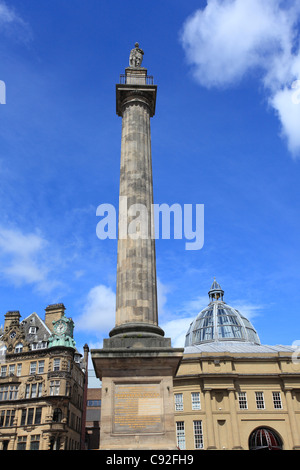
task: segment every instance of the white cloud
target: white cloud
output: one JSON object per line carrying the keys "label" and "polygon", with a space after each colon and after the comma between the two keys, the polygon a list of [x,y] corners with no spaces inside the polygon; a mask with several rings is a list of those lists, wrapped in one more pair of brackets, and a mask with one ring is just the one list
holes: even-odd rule
{"label": "white cloud", "polygon": [[0,0],[0,31],[4,32],[10,36],[14,37],[14,39],[20,40],[24,42],[31,40],[32,36],[31,28],[29,26],[21,17],[12,7],[7,5],[4,1]]}
{"label": "white cloud", "polygon": [[300,147],[300,101],[297,103],[297,92],[292,88],[285,87],[277,92],[270,98],[270,102],[277,114],[281,122],[282,126],[281,132],[283,137],[286,138],[288,148],[292,155],[296,157],[299,153]]}
{"label": "white cloud", "polygon": [[186,334],[191,322],[194,320],[195,316],[190,317],[186,317],[182,318],[181,317],[175,318],[162,324],[161,327],[165,333],[165,337],[171,338],[172,342],[172,347],[184,347],[185,339]]}
{"label": "white cloud", "polygon": [[11,23],[18,20],[19,19],[15,12],[10,8],[3,2],[1,2],[0,5],[0,24]]}
{"label": "white cloud", "polygon": [[168,314],[166,305],[167,303],[167,294],[171,292],[171,288],[167,285],[162,283],[158,277],[157,280],[157,293],[158,313],[160,319]]}
{"label": "white cloud", "polygon": [[7,229],[0,226],[0,272],[16,285],[41,282],[45,281],[47,272],[46,267],[41,264],[38,259],[41,252],[46,246],[46,241],[40,236],[33,233],[25,234],[18,230],[14,229]]}
{"label": "white cloud", "polygon": [[108,333],[115,325],[115,294],[112,289],[104,285],[97,285],[88,292],[82,314],[76,321],[76,329],[83,331],[96,331]]}
{"label": "white cloud", "polygon": [[55,260],[55,255],[47,240],[38,233],[24,233],[18,229],[14,228],[5,228],[0,226],[0,275],[12,284],[18,287],[25,285],[32,285],[37,291],[44,292],[49,292],[61,283],[55,279],[50,279],[49,274],[56,263],[59,264],[59,260]]}
{"label": "white cloud", "polygon": [[253,70],[259,70],[262,82],[268,95],[269,102],[276,112],[281,122],[282,128],[282,133],[287,139],[289,150],[295,155],[300,152],[300,113],[299,109],[300,105],[291,100],[292,95],[290,91],[292,83],[300,78],[300,41],[298,28],[300,15],[300,5],[298,1],[283,2],[279,0],[207,0],[207,6],[202,10],[197,10],[185,23],[182,30],[181,39],[188,61],[192,66],[195,79],[203,86],[210,87],[224,87],[234,85],[242,79],[245,75]]}
{"label": "white cloud", "polygon": [[252,322],[253,318],[254,318],[260,315],[261,310],[263,309],[263,305],[257,305],[241,300],[237,300],[236,302],[235,300],[231,306],[237,310],[249,320]]}
{"label": "white cloud", "polygon": [[[199,296],[192,300],[185,302],[179,313],[177,312],[172,318],[164,319],[160,326],[164,331],[166,337],[170,337],[172,340],[172,347],[184,347],[186,334],[190,325],[197,315],[208,303],[208,296]],[[167,300],[165,297],[165,302]]]}

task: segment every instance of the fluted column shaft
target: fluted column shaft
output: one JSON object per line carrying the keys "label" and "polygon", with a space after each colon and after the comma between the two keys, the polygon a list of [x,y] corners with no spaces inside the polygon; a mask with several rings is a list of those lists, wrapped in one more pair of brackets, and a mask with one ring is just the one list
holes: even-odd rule
{"label": "fluted column shaft", "polygon": [[[116,298],[116,328],[126,325],[139,324],[141,329],[145,325],[158,327],[157,297],[156,264],[154,230],[152,216],[153,193],[152,168],[150,118],[153,114],[153,87],[141,84],[141,77],[137,86],[130,79],[128,85],[121,88],[119,106],[119,112],[122,117],[122,125],[119,206],[119,225]],[[115,328],[112,334],[116,334]]]}
{"label": "fluted column shaft", "polygon": [[[116,326],[131,322],[157,324],[156,264],[155,259],[155,240],[151,238],[151,206],[153,202],[152,169],[150,131],[150,119],[149,108],[142,102],[133,101],[127,105],[123,113],[121,155],[120,187],[119,226],[117,276]],[[136,227],[136,233],[120,233],[120,226],[127,227]],[[133,207],[134,204],[141,204],[146,209],[147,218],[141,207],[141,212],[136,210],[137,206]],[[132,223],[138,218],[140,222],[136,224]]]}

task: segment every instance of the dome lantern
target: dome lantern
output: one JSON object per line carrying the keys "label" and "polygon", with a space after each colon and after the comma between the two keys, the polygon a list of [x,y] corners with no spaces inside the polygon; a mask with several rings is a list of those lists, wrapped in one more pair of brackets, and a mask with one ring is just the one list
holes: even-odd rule
{"label": "dome lantern", "polygon": [[208,293],[210,300],[213,301],[218,300],[223,301],[224,292],[221,287],[217,282],[215,278],[210,289]]}

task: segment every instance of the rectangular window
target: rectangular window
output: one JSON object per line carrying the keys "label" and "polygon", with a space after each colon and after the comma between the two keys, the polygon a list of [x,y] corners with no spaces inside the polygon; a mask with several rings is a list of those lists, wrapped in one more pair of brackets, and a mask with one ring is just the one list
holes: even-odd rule
{"label": "rectangular window", "polygon": [[256,399],[256,403],[257,409],[265,409],[264,396],[263,392],[255,392]]}
{"label": "rectangular window", "polygon": [[10,420],[9,425],[10,427],[14,426],[15,412],[15,410],[11,410]]}
{"label": "rectangular window", "polygon": [[8,399],[8,386],[6,385],[2,385],[4,386],[0,386],[0,401],[4,401]]}
{"label": "rectangular window", "polygon": [[9,365],[9,376],[13,376],[15,372],[15,364],[11,364],[13,365]]}
{"label": "rectangular window", "polygon": [[18,364],[17,365],[17,371],[16,375],[19,376],[21,376],[22,364],[20,363]]}
{"label": "rectangular window", "polygon": [[194,441],[195,449],[203,449],[203,440],[202,421],[200,420],[196,420],[198,421],[193,421],[194,435]]}
{"label": "rectangular window", "polygon": [[5,427],[12,427],[14,423],[15,414],[15,410],[7,410],[6,412]]}
{"label": "rectangular window", "polygon": [[42,408],[43,407],[38,407],[37,409],[36,407],[35,420],[35,425],[40,424],[41,424]]}
{"label": "rectangular window", "polygon": [[176,422],[176,433],[177,445],[180,450],[185,450],[185,431],[184,422],[182,421],[178,422]]}
{"label": "rectangular window", "polygon": [[33,424],[34,408],[30,408],[28,409],[27,420],[27,425],[31,425]]}
{"label": "rectangular window", "polygon": [[8,399],[11,400],[15,400],[17,399],[18,389],[18,385],[11,385],[9,388],[9,394]]}
{"label": "rectangular window", "polygon": [[273,402],[275,410],[276,409],[282,409],[282,405],[281,396],[280,392],[272,392],[273,398]]}
{"label": "rectangular window", "polygon": [[26,422],[27,409],[22,409],[21,420],[21,426],[23,426],[27,423]]}
{"label": "rectangular window", "polygon": [[44,372],[44,368],[45,362],[44,360],[40,360],[39,362],[38,360],[38,373],[41,374]]}
{"label": "rectangular window", "polygon": [[37,396],[40,397],[42,396],[42,383],[39,383],[38,386],[38,391]]}
{"label": "rectangular window", "polygon": [[198,392],[193,392],[191,393],[192,405],[192,410],[199,410],[201,409],[200,398],[200,393]]}
{"label": "rectangular window", "polygon": [[55,358],[54,360],[53,367],[53,371],[59,371],[60,369],[60,360],[59,358]]}
{"label": "rectangular window", "polygon": [[36,360],[35,362],[31,362],[30,365],[30,374],[36,374],[36,370],[37,366]]}
{"label": "rectangular window", "polygon": [[46,348],[47,344],[48,343],[44,341],[40,341],[36,343],[32,343],[31,345],[31,349],[34,350],[42,349]]}
{"label": "rectangular window", "polygon": [[30,450],[39,450],[40,438],[40,436],[38,435],[32,435],[31,438],[30,446]]}
{"label": "rectangular window", "polygon": [[30,385],[28,384],[26,384],[25,393],[25,397],[27,400],[30,396]]}
{"label": "rectangular window", "polygon": [[238,393],[239,407],[241,409],[248,409],[247,401],[247,397],[246,392],[240,392]]}
{"label": "rectangular window", "polygon": [[17,446],[17,450],[26,450],[26,444],[27,436],[19,436],[18,439]]}
{"label": "rectangular window", "polygon": [[6,410],[6,417],[4,427],[8,427],[9,426],[10,418],[11,410]]}
{"label": "rectangular window", "polygon": [[90,407],[100,407],[101,405],[101,400],[88,400],[87,402],[87,406]]}
{"label": "rectangular window", "polygon": [[58,380],[54,380],[50,382],[50,395],[54,396],[55,395],[59,395],[60,383],[60,381]]}
{"label": "rectangular window", "polygon": [[5,385],[0,387],[0,401],[10,400],[14,400],[17,399],[18,387],[17,385],[13,385],[7,386],[9,385]]}
{"label": "rectangular window", "polygon": [[7,372],[7,366],[5,365],[6,366],[1,366],[1,377],[5,377]]}
{"label": "rectangular window", "polygon": [[31,398],[36,398],[37,394],[37,384],[35,383],[36,384],[32,384],[31,387]]}
{"label": "rectangular window", "polygon": [[182,393],[178,393],[174,395],[175,399],[175,411],[183,411],[183,395]]}
{"label": "rectangular window", "polygon": [[4,423],[5,415],[5,410],[2,410],[0,416],[0,427],[3,427]]}

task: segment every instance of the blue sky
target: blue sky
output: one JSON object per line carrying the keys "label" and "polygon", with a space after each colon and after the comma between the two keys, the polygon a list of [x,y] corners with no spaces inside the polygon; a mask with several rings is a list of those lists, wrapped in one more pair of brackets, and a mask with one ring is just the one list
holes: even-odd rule
{"label": "blue sky", "polygon": [[189,323],[208,302],[207,293],[215,275],[225,292],[225,301],[250,318],[264,344],[291,344],[300,338],[298,297],[300,281],[299,261],[300,203],[300,100],[299,7],[296,1],[220,0],[167,0],[150,2],[89,0],[0,1],[0,79],[6,83],[6,104],[0,106],[0,212],[0,304],[2,319],[7,310],[20,310],[23,319],[35,310],[42,318],[47,304],[62,302],[75,322],[75,338],[79,351],[86,341],[92,349],[100,346],[114,324],[117,240],[99,240],[96,236],[96,208],[103,203],[118,205],[121,121],[115,112],[115,86],[128,64],[129,52],[137,40],[145,52],[143,64],[158,86],[156,113],[151,122],[154,192],[155,203],[205,204],[205,241],[202,250],[186,251],[184,240],[156,240],[160,324],[176,346],[180,346]]}

